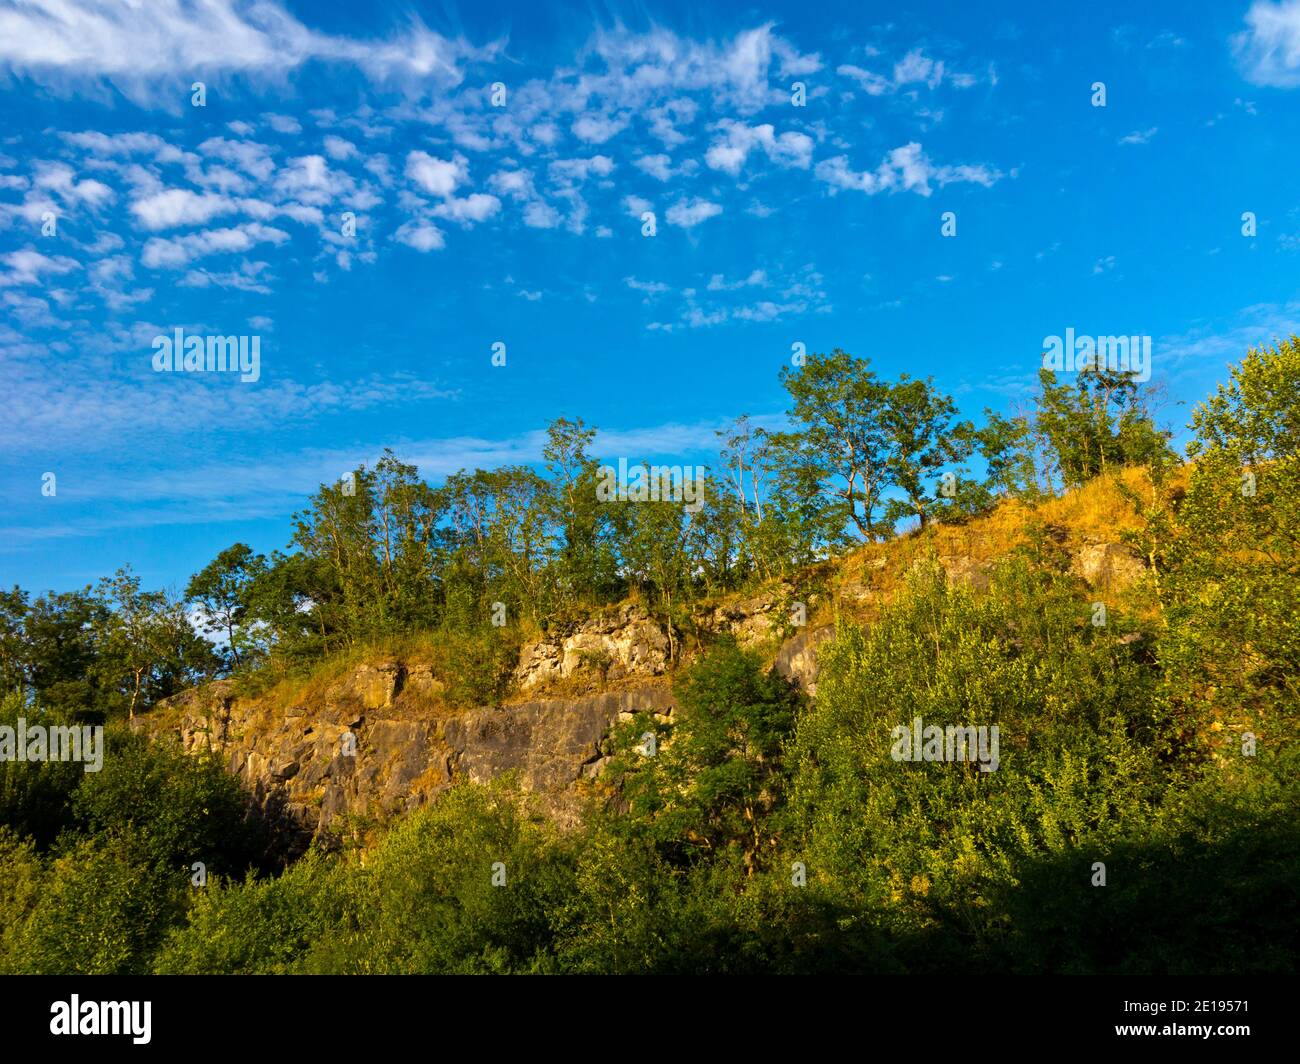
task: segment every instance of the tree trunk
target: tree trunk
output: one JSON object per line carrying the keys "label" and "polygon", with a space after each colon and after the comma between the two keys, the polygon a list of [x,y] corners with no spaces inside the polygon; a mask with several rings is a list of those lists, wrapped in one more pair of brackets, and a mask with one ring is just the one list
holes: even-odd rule
{"label": "tree trunk", "polygon": [[135,678],[135,684],[129,708],[129,714],[128,719],[133,722],[134,718],[134,709],[136,705],[141,685],[142,674],[143,670],[137,669],[134,674]]}

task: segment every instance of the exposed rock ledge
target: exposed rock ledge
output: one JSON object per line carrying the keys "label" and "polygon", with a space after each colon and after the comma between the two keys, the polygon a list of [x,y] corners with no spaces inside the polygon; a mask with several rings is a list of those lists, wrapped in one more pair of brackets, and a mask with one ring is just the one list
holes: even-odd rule
{"label": "exposed rock ledge", "polygon": [[[217,682],[170,700],[176,715],[168,714],[187,753],[210,749],[223,756],[231,772],[242,778],[258,802],[296,831],[300,845],[345,814],[376,816],[420,807],[460,777],[482,781],[513,771],[522,790],[535,794],[562,824],[578,814],[583,782],[598,775],[604,763],[602,743],[621,714],[646,711],[667,719],[674,707],[671,691],[663,685],[564,699],[547,699],[466,711],[457,715],[420,719],[384,707],[383,686],[373,686],[389,669],[363,664],[341,689],[355,693],[314,707],[296,706],[279,716],[259,702],[232,699],[229,682]],[[153,723],[143,717],[140,726],[157,731],[162,718]],[[366,705],[356,692],[370,696]]]}
{"label": "exposed rock ledge", "polygon": [[[347,816],[379,817],[419,807],[461,778],[482,782],[509,773],[560,823],[572,822],[606,762],[608,736],[620,716],[643,710],[667,720],[675,707],[667,680],[669,643],[666,631],[643,607],[630,604],[591,617],[566,632],[523,646],[514,675],[514,688],[526,702],[464,710],[440,709],[444,685],[427,664],[389,660],[362,662],[319,694],[286,709],[267,700],[236,698],[228,681],[215,682],[173,698],[137,722],[142,731],[177,734],[186,752],[214,750],[245,783],[259,804],[288,828],[297,849]],[[745,645],[758,645],[777,634],[782,600],[772,593],[713,610],[696,619],[703,629],[733,633]],[[833,634],[832,626],[798,630],[777,652],[775,666],[781,674],[815,694],[818,646]],[[554,683],[571,692],[606,687],[603,691],[545,696]]]}

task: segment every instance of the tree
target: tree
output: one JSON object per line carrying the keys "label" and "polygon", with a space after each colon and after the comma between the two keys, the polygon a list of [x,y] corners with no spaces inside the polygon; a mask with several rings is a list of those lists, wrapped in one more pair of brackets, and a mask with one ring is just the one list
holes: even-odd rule
{"label": "tree", "polygon": [[[613,775],[624,773],[624,792],[636,817],[648,820],[650,833],[662,846],[683,856],[737,847],[750,874],[760,853],[771,845],[769,816],[781,801],[783,747],[793,730],[799,697],[792,685],[773,671],[764,672],[756,656],[739,648],[733,640],[723,640],[691,665],[673,686],[679,704],[670,730],[658,740],[654,757],[626,751],[612,768]],[[647,721],[634,721],[624,738],[638,741]]]}
{"label": "tree", "polygon": [[1176,508],[1179,533],[1168,545],[1166,596],[1170,636],[1167,647],[1173,696],[1192,713],[1212,712],[1217,720],[1280,737],[1294,732],[1300,697],[1300,626],[1295,603],[1300,600],[1300,380],[1300,338],[1294,337],[1271,348],[1252,350],[1231,372],[1231,380],[1194,411],[1188,454],[1193,460],[1185,496]]}
{"label": "tree", "polygon": [[[674,633],[675,625],[684,619],[678,614],[691,588],[693,560],[688,550],[693,526],[704,511],[689,512],[684,504],[675,501],[629,502],[620,504],[627,512],[627,533],[622,543],[622,557],[628,576],[646,595],[655,611],[659,613],[667,629],[670,659],[675,657],[678,649]],[[646,468],[645,472],[647,483],[650,471]]]}
{"label": "tree", "polygon": [[266,651],[288,660],[304,660],[319,656],[341,640],[338,625],[340,592],[336,573],[331,569],[326,559],[301,552],[292,554],[274,551],[265,568],[256,574],[247,592],[246,631],[265,641]]}
{"label": "tree", "polygon": [[490,471],[461,472],[449,477],[437,493],[440,509],[446,513],[450,528],[443,544],[441,563],[449,597],[458,601],[459,623],[483,622],[495,601],[508,603],[539,621],[549,604],[548,571],[554,560],[556,541],[552,524],[547,520],[551,505],[549,484],[532,469],[525,466],[512,466]]}
{"label": "tree", "polygon": [[828,355],[812,353],[798,370],[782,369],[781,380],[795,403],[788,414],[800,426],[798,431],[773,435],[772,442],[781,453],[783,485],[788,491],[817,485],[817,494],[825,500],[815,516],[823,537],[834,542],[845,521],[851,521],[864,539],[873,539],[885,530],[874,518],[888,475],[889,450],[884,419],[891,388],[869,371],[869,360],[856,358],[837,348]]}
{"label": "tree", "polygon": [[15,691],[25,695],[26,681],[26,646],[24,636],[24,621],[29,608],[27,593],[15,585],[11,592],[0,591],[0,698]]}
{"label": "tree", "polygon": [[964,461],[974,450],[973,427],[969,422],[953,423],[957,413],[955,402],[935,389],[932,380],[912,380],[905,373],[889,391],[882,414],[887,446],[886,468],[890,483],[905,493],[906,505],[890,504],[885,517],[892,523],[909,513],[917,517],[923,530],[941,502],[929,494],[926,484],[945,466]]}
{"label": "tree", "polygon": [[377,536],[375,473],[362,466],[336,484],[321,485],[305,510],[295,515],[293,543],[309,558],[322,563],[309,573],[318,578],[308,593],[320,627],[322,639],[350,644],[384,625],[385,613],[380,568],[374,547]]}
{"label": "tree", "polygon": [[985,425],[974,433],[975,446],[986,463],[985,487],[993,498],[1014,497],[1037,494],[1036,469],[1033,456],[1031,438],[1032,431],[1028,418],[1020,414],[1006,418],[987,408],[984,412]]}
{"label": "tree", "polygon": [[579,419],[574,421],[559,417],[549,425],[543,455],[551,475],[552,506],[549,518],[558,531],[559,544],[554,571],[554,579],[560,600],[564,605],[592,604],[617,593],[620,588],[610,508],[599,501],[596,490],[599,466],[588,452],[597,432]]}
{"label": "tree", "polygon": [[22,616],[22,650],[21,665],[27,687],[38,706],[73,711],[98,710],[103,691],[102,679],[96,667],[102,647],[102,634],[108,608],[89,586],[81,590],[61,593],[51,592],[32,601]]}
{"label": "tree", "polygon": [[1157,429],[1150,413],[1148,393],[1140,389],[1133,373],[1092,366],[1079,370],[1073,389],[1058,383],[1054,373],[1045,369],[1039,371],[1040,387],[1035,432],[1054,458],[1065,487],[1078,487],[1113,466],[1150,463],[1168,451],[1168,433]]}
{"label": "tree", "polygon": [[99,593],[108,607],[108,613],[101,618],[102,633],[96,669],[128,700],[127,717],[132,720],[142,699],[150,700],[171,694],[216,663],[210,644],[194,633],[181,604],[170,601],[165,592],[142,592],[139,579],[126,567],[100,582]]}
{"label": "tree", "polygon": [[200,606],[203,630],[211,634],[224,634],[236,668],[243,662],[241,651],[248,652],[250,640],[245,628],[249,609],[249,595],[256,579],[266,568],[266,558],[255,554],[247,544],[237,543],[217,554],[214,560],[192,577],[186,589],[185,599]]}

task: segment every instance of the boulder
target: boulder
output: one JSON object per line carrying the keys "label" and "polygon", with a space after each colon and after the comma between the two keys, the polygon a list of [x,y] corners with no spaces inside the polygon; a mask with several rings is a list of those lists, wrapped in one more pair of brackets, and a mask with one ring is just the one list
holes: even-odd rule
{"label": "boulder", "polygon": [[779,674],[795,682],[811,696],[815,696],[819,671],[817,652],[820,645],[833,637],[835,630],[833,624],[814,628],[805,628],[784,643],[778,652],[774,664]]}
{"label": "boulder", "polygon": [[976,590],[985,590],[989,585],[990,564],[967,555],[941,555],[937,560],[943,569],[950,584],[966,586]]}
{"label": "boulder", "polygon": [[1127,544],[1115,542],[1085,544],[1079,551],[1072,566],[1072,571],[1083,578],[1091,587],[1101,590],[1111,590],[1129,585],[1145,572],[1145,566],[1139,554]]}

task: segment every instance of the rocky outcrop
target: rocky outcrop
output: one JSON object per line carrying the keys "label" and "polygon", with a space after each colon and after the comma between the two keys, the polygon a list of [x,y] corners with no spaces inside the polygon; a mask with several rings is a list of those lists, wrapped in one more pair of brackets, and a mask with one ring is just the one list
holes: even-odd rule
{"label": "rocky outcrop", "polygon": [[984,590],[988,588],[990,581],[991,564],[967,555],[940,555],[937,560],[943,569],[950,584],[966,586],[976,590]]}
{"label": "rocky outcrop", "polygon": [[815,696],[819,671],[817,656],[819,647],[834,636],[835,630],[833,624],[814,628],[805,628],[783,644],[777,654],[774,664],[777,671],[783,676],[796,683],[811,696]]}
{"label": "rocky outcrop", "polygon": [[754,646],[769,638],[786,623],[787,619],[779,608],[779,602],[775,596],[757,596],[716,607],[698,617],[697,623],[708,632],[731,634],[741,646]]}
{"label": "rocky outcrop", "polygon": [[391,708],[406,679],[406,669],[394,660],[360,665],[341,682],[335,685],[327,692],[326,699],[331,702],[352,699],[368,709]]}
{"label": "rocky outcrop", "polygon": [[171,700],[168,718],[187,752],[213,751],[245,782],[255,799],[291,829],[297,849],[345,814],[378,817],[422,806],[460,778],[482,782],[513,772],[519,787],[562,823],[575,819],[581,802],[576,783],[599,775],[605,760],[604,743],[617,720],[645,711],[667,720],[674,707],[669,688],[654,686],[567,699],[539,700],[419,719],[393,706],[405,670],[394,662],[359,666],[315,704],[294,706],[278,713],[258,701],[233,698],[229,683],[214,683]]}
{"label": "rocky outcrop", "polygon": [[513,678],[516,689],[527,691],[584,673],[591,679],[602,683],[633,678],[646,678],[661,675],[666,671],[669,658],[669,639],[662,627],[640,605],[630,604],[588,619],[564,635],[524,645]]}
{"label": "rocky outcrop", "polygon": [[[382,817],[422,806],[461,778],[482,783],[511,773],[519,787],[560,823],[571,822],[609,758],[608,739],[615,725],[640,711],[667,722],[675,708],[671,689],[661,678],[670,665],[668,635],[643,607],[630,604],[591,618],[566,632],[524,646],[513,676],[520,696],[556,681],[579,679],[588,687],[614,687],[596,693],[534,698],[501,706],[453,710],[440,697],[445,685],[429,664],[382,659],[358,664],[322,690],[287,708],[269,699],[238,698],[226,680],[179,695],[139,721],[142,730],[175,732],[187,752],[213,751],[244,782],[258,803],[291,830],[291,850],[338,826],[343,816]],[[707,630],[732,633],[745,646],[771,638],[783,625],[788,589],[710,611],[696,621]],[[833,634],[833,627],[801,628],[777,652],[776,669],[811,693],[817,689],[817,647]]]}
{"label": "rocky outcrop", "polygon": [[882,557],[863,559],[854,576],[842,575],[836,586],[836,597],[839,603],[852,609],[868,606],[877,602],[881,595],[876,585],[879,581],[879,576],[887,567],[887,559]]}
{"label": "rocky outcrop", "polygon": [[525,792],[549,796],[553,811],[572,812],[567,798],[575,782],[598,775],[606,762],[604,742],[616,722],[642,712],[669,720],[674,707],[671,691],[665,687],[649,687],[637,690],[610,692],[573,699],[550,699],[476,711],[446,723],[443,736],[451,752],[453,771],[471,780],[482,783],[512,771]]}
{"label": "rocky outcrop", "polygon": [[1141,576],[1146,568],[1139,554],[1131,547],[1125,543],[1108,542],[1086,544],[1079,550],[1071,570],[1083,578],[1090,586],[1098,590],[1111,590],[1125,587]]}

